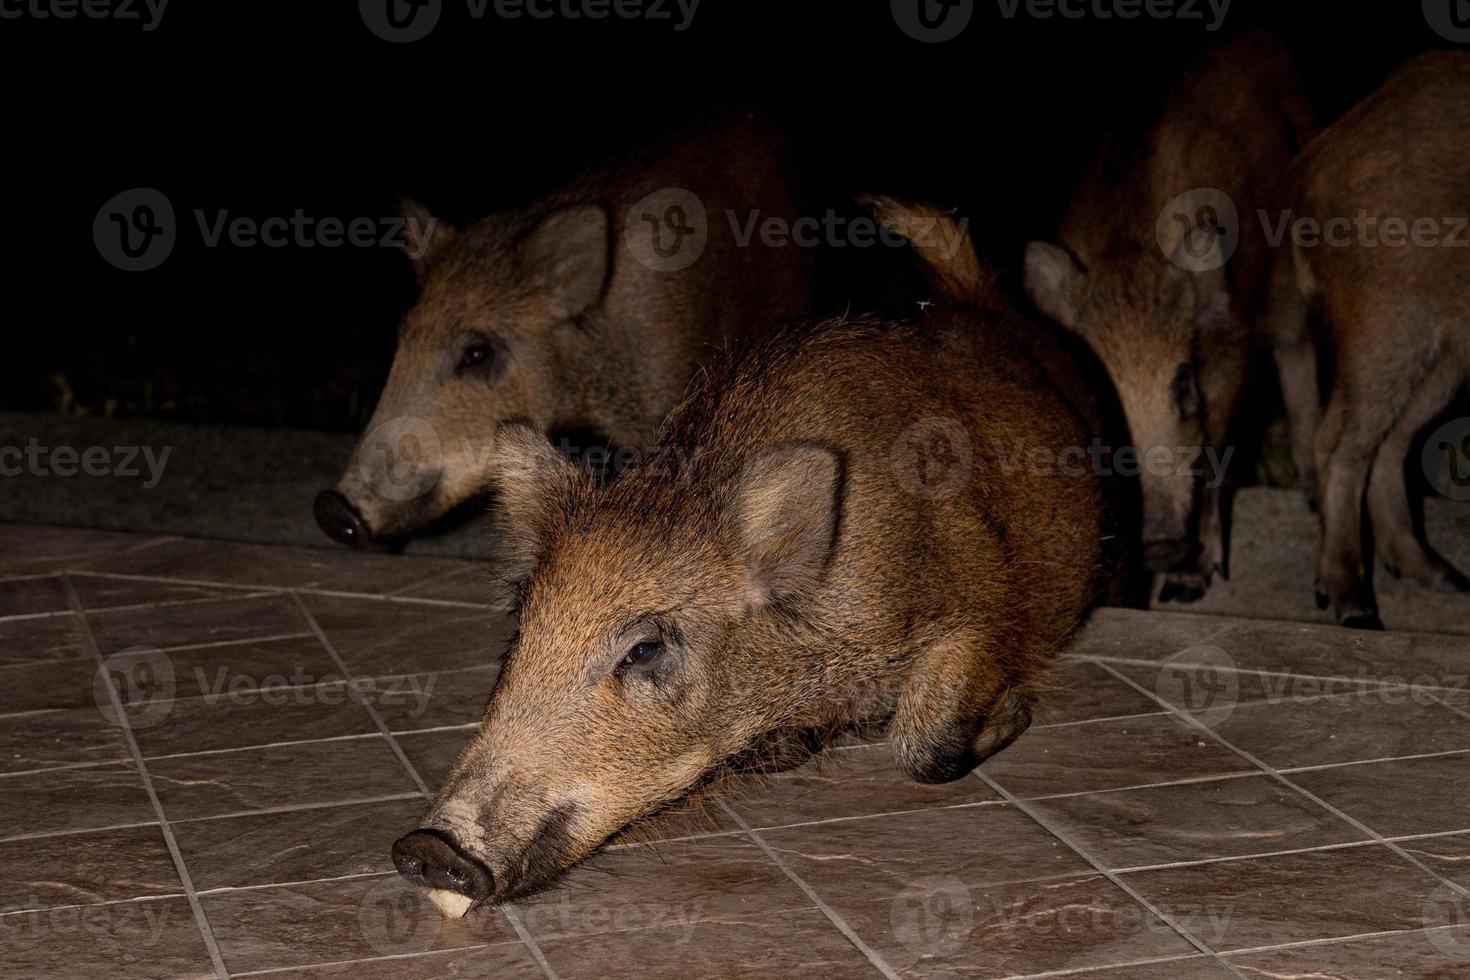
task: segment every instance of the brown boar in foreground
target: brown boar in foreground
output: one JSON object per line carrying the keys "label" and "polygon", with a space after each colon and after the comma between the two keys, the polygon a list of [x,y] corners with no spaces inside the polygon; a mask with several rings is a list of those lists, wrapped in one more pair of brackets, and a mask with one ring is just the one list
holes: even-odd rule
{"label": "brown boar in foreground", "polygon": [[1150,570],[1167,572],[1161,599],[1199,599],[1215,574],[1229,575],[1221,489],[1230,455],[1227,436],[1251,364],[1267,349],[1273,349],[1292,426],[1293,456],[1301,477],[1311,484],[1311,439],[1320,414],[1315,348],[1301,314],[1288,249],[1271,250],[1255,218],[1258,209],[1271,207],[1291,161],[1308,134],[1309,116],[1290,57],[1269,36],[1253,33],[1211,51],[1133,131],[1110,134],[1076,192],[1060,231],[1060,244],[1031,243],[1026,254],[1026,287],[1039,309],[1086,339],[1106,367],[1117,389],[1141,463],[1143,559]]}
{"label": "brown boar in foreground", "polygon": [[1310,219],[1323,234],[1296,238],[1294,248],[1303,293],[1319,306],[1335,343],[1334,383],[1315,449],[1321,484],[1322,537],[1317,580],[1319,605],[1331,605],[1344,625],[1381,628],[1364,547],[1362,505],[1366,493],[1374,546],[1391,572],[1445,590],[1465,590],[1470,582],[1431,548],[1414,528],[1403,467],[1414,436],[1441,412],[1470,379],[1470,249],[1464,224],[1470,208],[1470,54],[1442,52],[1420,56],[1397,71],[1385,85],[1314,141],[1298,162],[1299,219]]}
{"label": "brown boar in foreground", "polygon": [[644,446],[702,363],[731,339],[809,306],[809,249],[769,247],[734,233],[751,218],[794,220],[797,205],[795,179],[782,137],[772,125],[753,116],[725,115],[693,125],[617,165],[593,170],[527,208],[497,213],[459,232],[431,219],[421,206],[410,205],[410,229],[431,226],[432,234],[410,242],[422,294],[400,325],[397,352],[373,417],[335,489],[318,495],[317,522],[332,539],[358,547],[411,533],[485,490],[493,474],[495,429],[508,418],[525,418],[541,430],[591,430],[620,446]]}
{"label": "brown boar in foreground", "polygon": [[926,783],[960,778],[1027,728],[1034,693],[1048,663],[1080,623],[1100,587],[1101,483],[1093,471],[1007,465],[996,446],[1085,447],[1095,431],[1077,369],[1051,334],[985,296],[972,253],[937,271],[954,298],[909,324],[843,319],[781,330],[701,377],[661,434],[659,455],[603,487],[560,457],[534,427],[505,427],[497,447],[497,470],[524,563],[520,628],[477,734],[448,777],[422,826],[393,845],[395,865],[413,883],[497,903],[538,890],[616,833],[706,786],[725,771],[793,764],[837,729],[886,727],[899,768]]}

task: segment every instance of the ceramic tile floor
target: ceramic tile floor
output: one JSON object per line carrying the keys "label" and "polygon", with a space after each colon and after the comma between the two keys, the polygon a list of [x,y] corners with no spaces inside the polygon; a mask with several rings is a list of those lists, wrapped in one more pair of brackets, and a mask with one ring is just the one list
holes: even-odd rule
{"label": "ceramic tile floor", "polygon": [[1160,612],[1101,611],[1065,660],[1032,731],[970,778],[934,788],[903,781],[882,745],[838,747],[821,766],[739,788],[706,815],[671,817],[656,844],[614,844],[552,891],[519,905],[447,922],[388,870],[388,843],[410,828],[475,723],[508,627],[485,571],[455,562],[0,524],[0,975],[31,978],[220,976],[485,977],[665,977],[1077,976],[1099,980],[1238,977],[1382,978],[1470,976],[1470,640],[1424,633],[1356,634],[1329,627]]}

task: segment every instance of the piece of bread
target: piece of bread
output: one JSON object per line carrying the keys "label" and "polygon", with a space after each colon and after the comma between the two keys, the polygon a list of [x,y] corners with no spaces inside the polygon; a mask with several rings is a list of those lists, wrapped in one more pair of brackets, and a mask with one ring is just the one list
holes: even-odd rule
{"label": "piece of bread", "polygon": [[445,889],[433,889],[428,892],[428,898],[447,919],[462,918],[467,912],[473,901],[470,897],[457,892]]}

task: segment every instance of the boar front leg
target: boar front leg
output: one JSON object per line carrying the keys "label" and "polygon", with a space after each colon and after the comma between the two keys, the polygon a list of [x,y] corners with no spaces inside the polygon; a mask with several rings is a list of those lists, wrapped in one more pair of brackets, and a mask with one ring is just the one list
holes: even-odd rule
{"label": "boar front leg", "polygon": [[1159,594],[1159,602],[1193,603],[1203,598],[1216,572],[1224,579],[1228,579],[1228,561],[1224,535],[1222,487],[1207,484],[1199,490],[1199,513],[1196,533],[1198,540],[1191,566],[1167,572]]}
{"label": "boar front leg", "polygon": [[1015,647],[1003,651],[997,637],[981,637],[977,632],[968,630],[927,645],[916,657],[898,700],[891,727],[896,761],[916,782],[941,783],[961,779],[987,758],[1011,744],[1031,723],[1031,696],[1017,680],[1018,671],[1005,665],[1017,661]]}
{"label": "boar front leg", "polygon": [[1463,591],[1470,588],[1470,580],[1447,562],[1416,532],[1404,477],[1404,462],[1417,432],[1432,421],[1454,395],[1460,378],[1452,358],[1443,358],[1405,405],[1404,412],[1377,453],[1369,480],[1368,504],[1375,545],[1388,571],[1395,577],[1405,576],[1419,584],[1445,591]]}

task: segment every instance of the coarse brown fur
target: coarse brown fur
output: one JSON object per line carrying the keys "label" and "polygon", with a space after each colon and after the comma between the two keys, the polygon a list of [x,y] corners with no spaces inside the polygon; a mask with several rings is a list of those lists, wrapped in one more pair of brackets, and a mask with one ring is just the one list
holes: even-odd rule
{"label": "coarse brown fur", "polygon": [[[409,243],[421,285],[421,297],[401,322],[397,354],[374,414],[337,487],[376,538],[393,538],[414,531],[486,489],[492,476],[496,427],[509,418],[528,419],[545,433],[560,428],[594,431],[617,446],[644,447],[702,362],[757,327],[807,310],[810,302],[810,249],[738,243],[727,211],[743,222],[750,211],[791,222],[799,213],[797,182],[781,132],[753,114],[727,113],[692,124],[626,159],[593,170],[526,208],[494,214],[459,232],[438,221],[431,235]],[[686,268],[649,267],[630,243],[660,243],[671,249],[680,239],[660,224],[668,215],[631,213],[648,194],[690,191],[703,207],[708,240],[699,258]],[[432,217],[421,205],[407,204],[411,228],[423,228]],[[465,365],[463,354],[476,343],[489,349],[483,364]],[[400,485],[409,478],[419,481],[406,493]]]}
{"label": "coarse brown fur", "polygon": [[[1220,488],[1224,473],[1203,474],[1206,448],[1225,461],[1228,434],[1250,366],[1268,350],[1274,352],[1292,425],[1294,459],[1305,482],[1312,482],[1310,445],[1320,413],[1315,347],[1302,317],[1286,250],[1273,253],[1256,218],[1258,210],[1273,208],[1289,163],[1309,134],[1309,113],[1290,57],[1272,37],[1254,31],[1213,49],[1174,86],[1140,131],[1111,134],[1075,194],[1060,231],[1060,244],[1031,243],[1026,254],[1027,289],[1041,310],[1087,340],[1108,369],[1127,417],[1133,444],[1141,454],[1163,453],[1169,462],[1141,468],[1144,552],[1151,568],[1168,571],[1163,596],[1189,600],[1201,596],[1215,573],[1229,574]],[[1167,206],[1190,191],[1224,191],[1238,214],[1239,241],[1228,257],[1219,242],[1224,217],[1200,206],[1195,213],[1167,216],[1169,231],[1162,238],[1156,227]]]}
{"label": "coarse brown fur", "polygon": [[[1464,591],[1470,582],[1440,557],[1415,529],[1404,479],[1404,461],[1416,434],[1438,415],[1470,379],[1470,186],[1470,54],[1441,52],[1420,56],[1396,71],[1380,89],[1316,139],[1297,163],[1298,213],[1332,235],[1294,249],[1303,291],[1321,310],[1335,346],[1334,382],[1315,449],[1322,486],[1322,537],[1317,584],[1320,602],[1332,605],[1341,622],[1360,626],[1380,626],[1364,542],[1363,501],[1366,494],[1374,545],[1390,570],[1436,588]],[[1383,223],[1399,218],[1413,236],[1416,222],[1428,222],[1433,238],[1394,236]],[[1366,217],[1374,230],[1347,232]]]}
{"label": "coarse brown fur", "polygon": [[1043,466],[1014,452],[1018,444],[1059,455],[1088,445],[1098,424],[1075,366],[1047,331],[987,296],[962,233],[964,252],[935,277],[954,286],[952,301],[929,306],[916,323],[842,319],[780,328],[702,375],[662,429],[656,454],[608,486],[571,466],[532,428],[505,427],[497,456],[515,554],[524,570],[520,630],[475,739],[449,775],[424,825],[489,867],[495,888],[481,899],[500,902],[539,888],[623,829],[737,770],[781,768],[802,762],[835,731],[887,729],[898,765],[918,781],[956,780],[1022,733],[1052,657],[1075,631],[1104,584],[1102,482],[1089,466]]}

